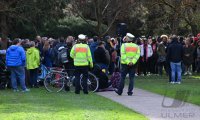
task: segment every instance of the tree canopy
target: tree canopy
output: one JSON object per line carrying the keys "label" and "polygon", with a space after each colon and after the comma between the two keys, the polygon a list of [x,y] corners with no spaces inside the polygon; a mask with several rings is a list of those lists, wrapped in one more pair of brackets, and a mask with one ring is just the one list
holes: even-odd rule
{"label": "tree canopy", "polygon": [[195,36],[200,30],[200,12],[199,0],[153,0],[149,1],[145,0],[0,0],[0,36],[4,38],[11,37],[22,37],[26,38],[33,37],[36,35],[46,35],[52,37],[56,37],[70,35],[77,35],[78,33],[82,33],[90,35],[95,35],[104,36],[108,34],[112,35],[116,35],[117,24],[122,22],[127,24],[128,31],[136,35],[152,35],[169,34],[173,34],[186,35],[191,33]]}

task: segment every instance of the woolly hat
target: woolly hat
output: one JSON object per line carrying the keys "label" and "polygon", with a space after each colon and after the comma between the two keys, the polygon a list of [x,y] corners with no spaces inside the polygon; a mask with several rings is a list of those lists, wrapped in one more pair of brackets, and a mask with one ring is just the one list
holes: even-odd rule
{"label": "woolly hat", "polygon": [[166,35],[161,35],[161,38],[167,38],[168,40],[168,36]]}
{"label": "woolly hat", "polygon": [[200,33],[198,33],[197,35],[198,39],[200,37]]}
{"label": "woolly hat", "polygon": [[199,40],[198,37],[194,37],[193,39],[194,41],[198,41]]}

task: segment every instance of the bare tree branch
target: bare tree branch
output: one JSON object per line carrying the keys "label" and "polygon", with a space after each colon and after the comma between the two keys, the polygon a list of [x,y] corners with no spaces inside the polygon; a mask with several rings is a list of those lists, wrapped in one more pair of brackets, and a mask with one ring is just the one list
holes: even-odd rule
{"label": "bare tree branch", "polygon": [[69,8],[69,9],[74,12],[71,12],[76,16],[74,13],[75,13],[80,17],[89,25],[91,25],[87,20],[79,11],[75,5],[76,4],[72,4],[73,8]]}
{"label": "bare tree branch", "polygon": [[111,2],[111,0],[109,0],[104,9],[102,12],[102,15],[104,15],[104,14]]}
{"label": "bare tree branch", "polygon": [[164,0],[161,0],[161,2],[162,2],[166,5],[173,9],[175,9],[175,5],[174,7],[173,5],[169,3]]}
{"label": "bare tree branch", "polygon": [[111,23],[109,24],[107,29],[106,30],[101,36],[104,36],[110,29],[115,21],[117,17],[121,11],[121,9],[119,9],[116,13]]}

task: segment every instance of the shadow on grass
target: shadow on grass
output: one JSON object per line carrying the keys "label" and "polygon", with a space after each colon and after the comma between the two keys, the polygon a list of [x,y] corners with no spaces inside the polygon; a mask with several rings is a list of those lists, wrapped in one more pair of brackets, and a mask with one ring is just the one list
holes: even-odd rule
{"label": "shadow on grass", "polygon": [[134,117],[140,120],[145,120],[146,118],[145,117],[126,108],[116,103],[92,93],[88,95],[80,94],[81,95],[76,95],[73,93],[62,92],[60,93],[49,93],[47,92],[43,89],[31,89],[31,92],[27,93],[14,93],[10,90],[2,91],[0,91],[0,117],[2,118],[8,117],[9,120],[26,119],[52,119],[58,119],[57,116],[60,119],[66,119],[70,117],[73,120],[83,119],[93,120],[94,118],[97,120],[108,120],[117,119],[122,120],[126,119],[130,120]]}

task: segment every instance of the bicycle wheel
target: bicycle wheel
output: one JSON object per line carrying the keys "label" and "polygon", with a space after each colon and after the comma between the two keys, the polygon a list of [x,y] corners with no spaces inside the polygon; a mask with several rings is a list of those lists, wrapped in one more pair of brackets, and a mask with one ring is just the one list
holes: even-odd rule
{"label": "bicycle wheel", "polygon": [[59,92],[63,89],[64,85],[65,77],[64,73],[60,72],[53,71],[55,72],[51,72],[48,74],[47,75],[45,78],[44,83],[44,85],[47,90],[47,91],[52,92]]}
{"label": "bicycle wheel", "polygon": [[[99,84],[98,78],[92,73],[90,72],[88,72],[88,78],[87,83],[88,87],[88,91],[92,92],[96,92],[98,90]],[[81,88],[83,88],[82,81],[80,82],[81,84]],[[81,76],[81,78],[82,78],[82,77]]]}

